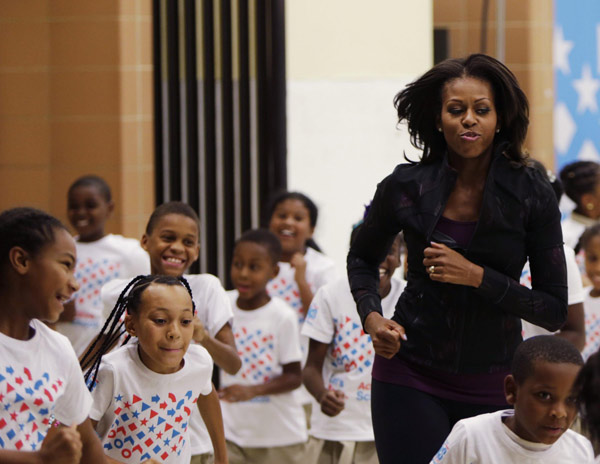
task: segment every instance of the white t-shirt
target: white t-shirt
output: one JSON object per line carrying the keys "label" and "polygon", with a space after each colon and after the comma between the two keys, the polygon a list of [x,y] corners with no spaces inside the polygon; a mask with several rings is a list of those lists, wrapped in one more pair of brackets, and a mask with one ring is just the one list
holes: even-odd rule
{"label": "white t-shirt", "polygon": [[522,439],[515,434],[503,423],[502,418],[515,414],[513,410],[504,410],[460,420],[454,427],[439,451],[432,459],[430,464],[489,464],[493,463],[562,464],[581,464],[592,463],[594,458],[592,446],[588,439],[569,429],[552,445],[530,442]]}
{"label": "white t-shirt", "polygon": [[[209,274],[200,274],[196,275],[184,275],[191,288],[197,316],[212,338],[222,329],[225,324],[231,324],[233,316],[230,301],[218,278]],[[204,454],[213,452],[212,443],[205,425],[201,418],[199,411],[195,410],[192,416],[191,425],[191,431],[192,455]],[[106,319],[115,305],[119,296],[130,280],[119,279],[110,282],[102,288],[102,299]]]}
{"label": "white t-shirt", "polygon": [[[241,310],[237,306],[238,291],[228,291],[234,310],[233,330],[239,355],[242,360],[242,367],[235,376],[221,371],[221,388],[235,384],[246,385],[262,384],[282,374],[283,365],[301,361],[301,356],[297,323],[297,316],[287,304],[275,297],[263,307],[253,310]],[[221,401],[222,411],[226,438],[241,447],[265,447],[282,446],[306,442],[307,438],[306,421],[304,411],[293,392],[256,397],[249,401],[232,403]]]}
{"label": "white t-shirt", "polygon": [[584,306],[585,320],[586,342],[582,354],[584,361],[585,361],[600,348],[600,297],[591,297],[590,293],[593,289],[593,287],[585,287],[585,293]]}
{"label": "white t-shirt", "polygon": [[[284,262],[279,262],[279,274],[267,284],[268,295],[277,297],[283,300],[296,312],[298,319],[298,326],[300,330],[304,321],[303,307],[298,286],[294,278],[295,274],[295,270],[290,263]],[[312,248],[308,247],[304,256],[306,263],[306,279],[314,296],[319,288],[337,279],[337,274],[335,263],[328,257]],[[308,404],[314,401],[311,396],[303,385],[295,393],[302,404]],[[304,367],[308,351],[308,338],[301,334],[300,339],[302,354],[302,367]]]}
{"label": "white t-shirt", "polygon": [[27,451],[39,450],[53,416],[65,425],[80,424],[87,419],[92,403],[92,398],[85,385],[77,358],[68,339],[52,330],[40,321],[32,320],[30,325],[35,331],[33,337],[25,341],[12,338],[0,333],[0,406],[0,449]]}
{"label": "white t-shirt", "polygon": [[69,338],[79,357],[99,331],[104,322],[100,292],[103,285],[115,278],[132,278],[141,274],[148,274],[150,270],[150,263],[148,254],[142,248],[138,240],[117,235],[109,234],[96,241],[87,243],[76,241],[77,259],[75,277],[81,288],[73,296],[76,311],[75,318],[72,322],[61,322],[56,325],[58,331]]}
{"label": "white t-shirt", "polygon": [[564,219],[561,223],[564,243],[574,249],[586,228],[597,223],[594,220],[572,211],[571,214]]}
{"label": "white t-shirt", "polygon": [[[370,406],[371,386],[371,374],[374,352],[370,336],[363,331],[360,319],[349,286],[348,278],[341,278],[320,288],[317,292],[311,304],[302,330],[302,334],[319,342],[329,345],[323,365],[323,378],[326,387],[332,390],[342,390],[345,395],[345,408],[335,417],[326,416],[317,405],[312,411],[310,435],[326,440],[341,441],[374,441]],[[383,316],[391,318],[400,295],[406,283],[394,277],[391,281],[391,291],[382,301]]]}
{"label": "white t-shirt", "polygon": [[[575,256],[574,250],[567,245],[563,245],[567,272],[568,298],[568,305],[578,304],[584,301],[584,290],[581,276]],[[522,320],[523,340],[538,335],[547,335],[553,333],[541,327],[524,320]],[[531,273],[528,260],[527,260],[521,275],[520,284],[532,289],[531,280]]]}
{"label": "white t-shirt", "polygon": [[188,424],[193,410],[198,408],[196,402],[199,395],[209,395],[212,391],[212,359],[206,350],[198,345],[190,345],[184,357],[184,366],[177,372],[170,374],[159,374],[147,368],[138,356],[138,343],[130,343],[104,356],[100,367],[96,386],[92,394],[94,399],[90,417],[98,422],[96,429],[102,443],[104,452],[111,458],[128,463],[138,463],[151,458],[167,463],[190,462],[191,450]]}

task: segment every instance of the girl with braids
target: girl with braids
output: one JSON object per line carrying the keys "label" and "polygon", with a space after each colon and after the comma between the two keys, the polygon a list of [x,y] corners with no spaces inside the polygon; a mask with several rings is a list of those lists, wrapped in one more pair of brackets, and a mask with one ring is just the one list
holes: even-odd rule
{"label": "girl with braids", "polygon": [[[422,150],[421,160],[400,165],[379,184],[369,212],[349,252],[347,263],[350,285],[364,329],[371,335],[376,355],[372,371],[371,405],[376,446],[380,463],[429,463],[456,422],[467,417],[506,408],[503,384],[517,346],[521,343],[521,318],[554,332],[564,324],[567,314],[567,282],[558,204],[552,188],[539,172],[528,166],[522,148],[528,128],[528,101],[511,70],[490,56],[476,54],[460,59],[450,59],[439,63],[396,95],[394,102],[400,123],[406,121],[413,145]],[[404,231],[408,264],[407,283],[391,319],[383,317],[378,289],[378,266],[399,231]],[[531,267],[532,289],[519,285],[519,278],[527,258]]]}
{"label": "girl with braids", "polygon": [[575,208],[569,217],[562,221],[563,237],[565,244],[577,250],[577,246],[580,238],[586,227],[593,225],[600,219],[600,164],[592,161],[576,161],[563,167],[559,175],[566,194],[575,204]]}
{"label": "girl with braids", "polygon": [[[208,351],[199,345],[190,344],[193,335],[195,309],[191,291],[186,280],[180,277],[150,275],[135,277],[121,294],[114,309],[102,330],[104,343],[82,367],[89,367],[84,377],[92,391],[94,402],[90,416],[103,445],[106,455],[117,462],[136,463],[181,463],[190,461],[191,451],[189,424],[193,408],[198,408],[208,429],[215,452],[215,463],[227,463],[225,443],[219,400],[211,380],[213,363]],[[123,326],[129,336],[135,338],[133,343],[126,343],[118,349],[105,355],[106,349],[124,333]]]}
{"label": "girl with braids", "polygon": [[[175,201],[162,204],[157,207],[149,218],[141,244],[149,255],[152,274],[179,277],[199,258],[199,219],[195,211],[185,203]],[[218,278],[209,274],[187,275],[185,276],[192,290],[196,312],[193,340],[205,347],[219,368],[232,375],[238,371],[241,365],[231,327],[233,312],[228,297]],[[192,452],[194,464],[201,464],[211,460],[213,451],[210,438],[204,424],[198,414],[194,411],[191,422]],[[113,308],[118,297],[128,282],[122,279],[115,279],[103,287],[101,295],[106,315]]]}
{"label": "girl with braids", "polygon": [[56,322],[63,309],[63,305],[79,287],[74,277],[76,252],[74,240],[61,222],[46,213],[30,208],[14,208],[0,213],[0,298],[2,302],[0,313],[0,441],[0,460],[3,464],[20,463],[86,463],[97,464],[105,462],[101,447],[88,416],[93,401],[85,386],[74,350],[67,338],[50,329],[41,321]]}

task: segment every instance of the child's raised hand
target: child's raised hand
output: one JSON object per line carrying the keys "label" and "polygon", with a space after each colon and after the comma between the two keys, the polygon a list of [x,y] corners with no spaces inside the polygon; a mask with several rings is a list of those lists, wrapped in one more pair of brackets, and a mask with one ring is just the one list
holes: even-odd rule
{"label": "child's raised hand", "polygon": [[42,462],[50,464],[78,464],[82,456],[82,443],[76,424],[69,426],[50,427],[42,443],[40,451],[42,458]]}
{"label": "child's raised hand", "polygon": [[293,254],[290,260],[290,264],[295,270],[295,281],[301,280],[305,280],[307,263],[305,257],[302,253],[298,252]]}
{"label": "child's raised hand", "polygon": [[245,386],[236,384],[229,386],[223,388],[219,390],[219,398],[225,401],[230,402],[236,402],[247,401],[255,397],[251,386]]}
{"label": "child's raised hand", "polygon": [[344,409],[345,405],[345,395],[342,391],[338,390],[327,390],[319,400],[321,411],[328,416],[333,417],[337,415]]}
{"label": "child's raised hand", "polygon": [[197,318],[199,317],[194,317],[194,319],[193,326],[194,324],[193,340],[197,343],[198,343],[202,344],[206,339],[209,335],[201,321]]}

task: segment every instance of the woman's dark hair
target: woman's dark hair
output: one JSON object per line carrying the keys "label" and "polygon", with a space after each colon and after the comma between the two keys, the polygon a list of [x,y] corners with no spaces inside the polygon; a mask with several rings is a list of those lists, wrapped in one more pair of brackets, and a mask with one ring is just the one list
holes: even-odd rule
{"label": "woman's dark hair", "polygon": [[3,211],[0,215],[0,264],[4,264],[8,259],[9,252],[12,248],[17,246],[22,248],[34,257],[46,244],[54,242],[56,229],[68,230],[58,219],[42,211],[33,208],[25,207],[18,207]]}
{"label": "woman's dark hair", "polygon": [[245,232],[235,241],[234,247],[241,243],[248,242],[254,243],[262,246],[266,249],[273,264],[277,264],[281,259],[281,252],[282,254],[281,244],[277,236],[268,229],[261,228],[259,229],[252,229]]}
{"label": "woman's dark hair", "polygon": [[112,197],[110,188],[106,181],[102,178],[98,176],[94,175],[87,175],[79,178],[73,182],[69,188],[67,194],[69,198],[70,194],[77,188],[82,187],[86,187],[91,186],[96,187],[107,203],[111,201]]}
{"label": "woman's dark hair", "polygon": [[593,192],[600,181],[600,164],[592,161],[575,161],[564,166],[559,173],[560,178],[563,184],[566,195],[576,204],[578,208],[581,206],[581,198],[584,194]]}
{"label": "woman's dark hair", "polygon": [[[303,203],[309,213],[309,219],[311,227],[316,227],[318,215],[318,209],[314,202],[307,196],[299,192],[282,190],[284,191],[276,192],[269,202],[266,211],[267,214],[264,221],[264,224],[267,228],[275,210],[279,204],[287,200],[297,200]],[[312,238],[311,238],[306,241],[306,246],[310,247],[320,252],[320,248]]]}
{"label": "woman's dark hair", "polygon": [[446,142],[443,134],[437,130],[442,107],[442,94],[444,87],[448,82],[458,78],[471,77],[490,83],[494,94],[494,100],[500,131],[495,137],[494,146],[502,144],[504,153],[513,161],[523,164],[526,157],[521,150],[526,136],[529,120],[529,108],[527,98],[513,73],[502,62],[483,54],[473,54],[465,58],[448,59],[436,65],[396,95],[394,100],[399,122],[407,120],[411,143],[417,148],[423,150],[421,163],[432,163],[444,156],[446,149]]}
{"label": "woman's dark hair", "polygon": [[[81,369],[85,372],[84,377],[86,384],[91,391],[94,387],[102,358],[111,348],[126,332],[124,325],[124,313],[136,314],[141,302],[142,293],[152,284],[175,285],[183,286],[188,292],[192,301],[192,310],[195,314],[195,306],[190,286],[185,278],[161,275],[140,275],[131,280],[121,293],[110,315],[92,344],[80,360]],[[124,340],[123,345],[130,340],[129,334]]]}
{"label": "woman's dark hair", "polygon": [[527,164],[531,167],[537,170],[550,184],[554,192],[558,202],[559,202],[564,192],[563,188],[562,183],[551,171],[546,169],[544,165],[539,161],[532,158],[527,159]]}
{"label": "woman's dark hair", "polygon": [[199,226],[199,217],[195,210],[188,204],[178,201],[171,201],[160,205],[154,210],[149,219],[147,224],[145,233],[149,235],[151,234],[158,221],[163,217],[170,214],[176,214],[185,216],[190,218]]}
{"label": "woman's dark hair", "polygon": [[600,439],[600,353],[596,352],[590,356],[583,367],[580,371],[574,383],[573,390],[577,393],[579,412],[584,428],[588,432],[591,439],[592,443],[597,444]]}

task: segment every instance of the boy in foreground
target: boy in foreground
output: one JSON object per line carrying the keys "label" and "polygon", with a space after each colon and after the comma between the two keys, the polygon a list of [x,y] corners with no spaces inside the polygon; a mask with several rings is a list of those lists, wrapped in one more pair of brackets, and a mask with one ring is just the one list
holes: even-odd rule
{"label": "boy in foreground", "polygon": [[514,356],[511,375],[506,376],[504,388],[507,402],[515,408],[481,415],[459,421],[454,427],[442,447],[432,459],[431,464],[461,464],[518,462],[553,464],[580,464],[593,462],[594,456],[591,444],[586,438],[569,429],[576,416],[577,409],[576,398],[573,392],[573,383],[583,363],[581,353],[568,341],[550,335],[533,337],[523,342],[517,349]]}

